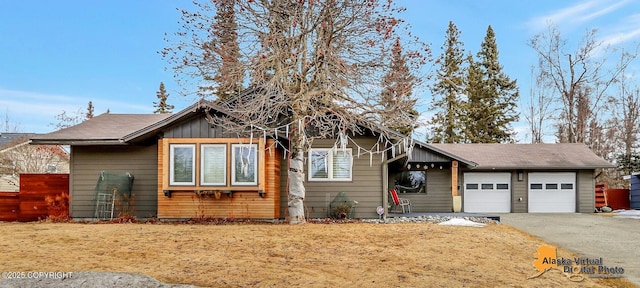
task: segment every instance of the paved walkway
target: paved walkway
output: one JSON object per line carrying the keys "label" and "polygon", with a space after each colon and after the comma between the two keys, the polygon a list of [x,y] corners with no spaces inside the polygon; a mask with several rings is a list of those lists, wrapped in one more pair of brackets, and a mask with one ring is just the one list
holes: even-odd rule
{"label": "paved walkway", "polygon": [[584,257],[595,258],[602,258],[603,265],[609,267],[622,267],[624,271],[624,276],[630,281],[640,286],[640,219],[631,219],[619,218],[595,214],[540,214],[512,213],[510,214],[499,214],[502,223],[538,237],[551,244],[571,250]]}

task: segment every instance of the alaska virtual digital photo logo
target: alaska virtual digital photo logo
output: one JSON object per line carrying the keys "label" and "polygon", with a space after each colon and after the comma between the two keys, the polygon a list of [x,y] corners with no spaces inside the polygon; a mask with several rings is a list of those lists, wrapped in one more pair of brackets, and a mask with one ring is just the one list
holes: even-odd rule
{"label": "alaska virtual digital photo logo", "polygon": [[557,256],[557,248],[552,246],[540,246],[534,254],[533,266],[538,270],[538,274],[528,277],[528,279],[536,278],[542,275],[546,272],[554,269],[561,272],[572,281],[578,282],[583,281],[585,277],[596,278],[616,278],[623,277],[624,269],[617,266],[613,267],[605,266],[603,262],[603,258],[596,258],[580,257],[566,258]]}

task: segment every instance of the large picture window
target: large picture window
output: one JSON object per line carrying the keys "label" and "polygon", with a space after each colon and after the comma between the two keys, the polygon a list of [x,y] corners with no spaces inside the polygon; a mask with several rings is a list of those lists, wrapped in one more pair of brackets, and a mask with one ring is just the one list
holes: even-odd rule
{"label": "large picture window", "polygon": [[258,185],[257,178],[257,144],[232,144],[231,183],[233,185]]}
{"label": "large picture window", "polygon": [[352,151],[350,148],[346,149],[310,149],[309,154],[309,181],[348,181],[352,180]]}
{"label": "large picture window", "polygon": [[[400,193],[426,193],[426,185],[427,171],[405,171],[397,175],[395,181],[395,186],[396,190]],[[475,188],[477,190],[477,184]]]}
{"label": "large picture window", "polygon": [[170,147],[170,180],[170,185],[195,185],[195,144],[172,144]]}
{"label": "large picture window", "polygon": [[200,185],[218,185],[225,186],[227,177],[226,169],[227,157],[227,144],[201,144],[201,154]]}

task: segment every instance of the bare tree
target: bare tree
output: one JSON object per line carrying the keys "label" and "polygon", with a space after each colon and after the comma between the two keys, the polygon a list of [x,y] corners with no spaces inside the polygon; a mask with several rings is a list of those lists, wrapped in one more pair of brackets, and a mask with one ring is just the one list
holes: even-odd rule
{"label": "bare tree", "polygon": [[637,53],[622,53],[620,62],[614,69],[606,70],[607,57],[613,52],[596,38],[596,30],[587,31],[575,51],[571,52],[567,51],[566,43],[555,26],[549,25],[547,32],[536,35],[530,40],[529,45],[538,53],[540,74],[542,81],[539,85],[552,88],[554,98],[561,103],[559,117],[557,124],[559,142],[581,143],[587,142],[589,127],[597,127],[589,124],[594,120],[599,122],[600,118],[594,119],[595,115],[604,109],[607,90],[617,81],[621,73],[636,57]]}
{"label": "bare tree", "polygon": [[4,115],[4,118],[0,124],[0,132],[10,132],[12,133],[19,132],[20,128],[20,126],[19,122],[14,122],[9,115],[9,113],[8,108],[7,108]]}
{"label": "bare tree", "polygon": [[[290,224],[304,223],[303,200],[305,196],[304,181],[304,155],[315,138],[336,138],[339,147],[350,141],[349,134],[361,134],[366,132],[363,128],[380,133],[381,146],[397,135],[390,133],[381,125],[375,125],[381,117],[375,102],[382,89],[380,84],[387,70],[385,63],[391,63],[394,42],[400,34],[407,35],[404,47],[416,47],[406,50],[409,71],[416,71],[427,62],[427,48],[404,30],[408,26],[398,16],[403,9],[395,7],[392,1],[360,0],[269,1],[256,0],[252,1],[233,1],[241,50],[239,61],[249,76],[250,89],[229,101],[220,101],[217,105],[228,112],[233,118],[210,116],[212,122],[238,134],[257,133],[274,137],[285,134],[288,139],[286,147],[289,158],[289,184],[288,191]],[[221,61],[212,61],[203,66],[202,61],[207,45],[221,44],[219,39],[209,37],[215,16],[212,7],[198,4],[196,12],[184,10],[182,19],[183,27],[177,34],[179,40],[160,52],[172,66],[178,78],[204,81],[222,68]]]}
{"label": "bare tree", "polygon": [[553,110],[552,106],[553,100],[549,94],[549,90],[542,80],[540,73],[536,73],[536,69],[532,65],[531,70],[532,84],[535,83],[535,85],[531,85],[529,101],[525,106],[522,114],[529,125],[529,131],[531,138],[531,143],[544,143],[545,130],[548,126],[551,119],[552,121]]}

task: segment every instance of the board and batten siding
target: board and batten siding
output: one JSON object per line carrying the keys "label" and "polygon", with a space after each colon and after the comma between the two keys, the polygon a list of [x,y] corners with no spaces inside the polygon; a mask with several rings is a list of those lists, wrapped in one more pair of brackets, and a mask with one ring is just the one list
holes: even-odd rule
{"label": "board and batten siding", "polygon": [[595,187],[594,170],[580,170],[576,172],[577,204],[576,206],[579,213],[593,213],[595,210]]}
{"label": "board and batten siding", "polygon": [[164,138],[223,138],[223,131],[221,127],[214,127],[205,119],[204,114],[197,114],[198,116],[184,121],[174,125],[167,129],[163,131],[164,135]]}
{"label": "board and batten siding", "polygon": [[[271,219],[278,218],[280,214],[280,162],[282,158],[281,152],[273,146],[273,140],[268,139],[265,146],[271,148],[263,152],[264,146],[262,139],[254,140],[253,144],[258,144],[260,152],[258,156],[258,172],[259,186],[240,189],[235,189],[231,186],[225,187],[206,186],[199,187],[171,188],[171,197],[165,196],[164,192],[168,182],[168,160],[163,158],[169,154],[165,149],[171,139],[160,139],[158,145],[157,172],[159,176],[157,182],[158,218],[163,219],[217,218],[260,219]],[[218,199],[215,195],[199,196],[194,192],[198,189],[212,191],[234,190],[232,194],[221,193]],[[197,143],[204,144],[215,141],[199,138],[193,138],[189,139],[181,138],[179,143]],[[240,141],[248,143],[247,139],[228,138],[228,139],[217,138],[216,143],[236,143]],[[258,192],[262,188],[266,195],[261,198]],[[227,175],[230,175],[231,168],[227,168]],[[195,171],[199,171],[198,164]],[[200,154],[196,149],[196,155]]]}
{"label": "board and batten siding", "polygon": [[157,172],[156,161],[157,145],[153,144],[146,146],[71,146],[72,155],[70,165],[71,174],[70,181],[70,216],[75,219],[94,218],[95,214],[95,190],[101,171],[120,172],[130,172],[134,177],[132,192],[135,196],[135,216],[140,219],[148,218],[157,216],[157,198],[156,194],[157,180]]}
{"label": "board and batten siding", "polygon": [[[369,154],[357,156],[358,148],[350,141],[346,148],[352,148],[353,160],[352,181],[309,181],[308,152],[305,156],[305,198],[304,202],[307,218],[325,218],[329,216],[328,207],[340,191],[345,193],[349,200],[358,202],[355,209],[355,218],[377,218],[376,207],[382,206],[382,154],[374,154],[370,164]],[[288,160],[283,158],[282,165],[281,182],[283,194],[281,198],[281,218],[285,218],[288,214],[288,202],[286,192],[287,182]],[[360,137],[354,139],[361,148],[369,149],[375,145],[377,138],[370,138]],[[332,139],[316,139],[313,143],[313,148],[331,148],[336,141]]]}

